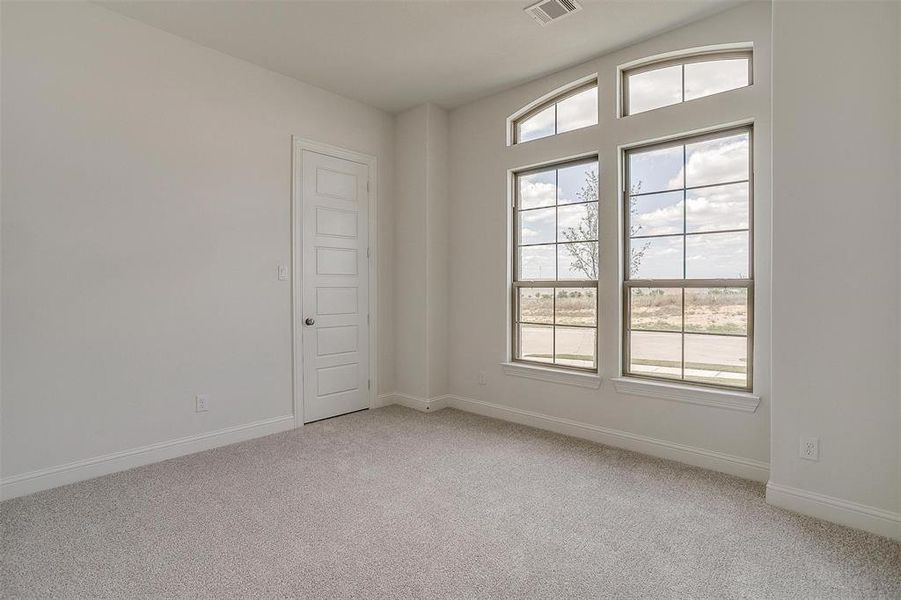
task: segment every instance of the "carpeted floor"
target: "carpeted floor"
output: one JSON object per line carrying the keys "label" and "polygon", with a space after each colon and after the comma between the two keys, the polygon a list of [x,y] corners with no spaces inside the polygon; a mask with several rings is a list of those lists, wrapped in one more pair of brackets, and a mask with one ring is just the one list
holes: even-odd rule
{"label": "carpeted floor", "polygon": [[453,410],[424,414],[400,407],[388,407],[317,423],[295,430],[4,502],[1,506],[3,598],[105,598],[182,597],[205,598],[673,598],[901,598],[901,546],[888,540],[768,507],[760,484]]}

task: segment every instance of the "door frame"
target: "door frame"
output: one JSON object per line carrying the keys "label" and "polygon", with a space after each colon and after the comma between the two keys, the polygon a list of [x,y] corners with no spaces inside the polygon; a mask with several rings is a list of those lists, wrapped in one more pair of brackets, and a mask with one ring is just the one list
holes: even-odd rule
{"label": "door frame", "polygon": [[377,157],[375,156],[322,143],[295,135],[292,139],[291,266],[292,279],[291,292],[291,341],[293,410],[295,427],[303,426],[304,417],[303,392],[303,354],[298,337],[301,309],[303,277],[302,268],[303,263],[301,255],[303,244],[302,152],[306,150],[366,165],[369,173],[368,208],[368,244],[369,250],[368,271],[369,353],[369,409],[377,407],[378,383],[378,265],[377,234],[378,180]]}

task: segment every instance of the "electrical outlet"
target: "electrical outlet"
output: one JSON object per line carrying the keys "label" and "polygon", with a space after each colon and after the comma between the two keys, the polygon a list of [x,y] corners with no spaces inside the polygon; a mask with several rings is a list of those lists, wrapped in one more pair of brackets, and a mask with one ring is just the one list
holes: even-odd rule
{"label": "electrical outlet", "polygon": [[207,395],[195,395],[195,412],[199,413],[208,411],[208,403],[209,399]]}
{"label": "electrical outlet", "polygon": [[279,265],[277,272],[278,280],[283,281],[288,280],[288,267],[285,265]]}
{"label": "electrical outlet", "polygon": [[481,371],[479,372],[478,381],[479,385],[487,385],[487,375],[485,371]]}
{"label": "electrical outlet", "polygon": [[808,460],[815,461],[819,461],[819,439],[815,437],[802,437],[800,441],[800,458]]}

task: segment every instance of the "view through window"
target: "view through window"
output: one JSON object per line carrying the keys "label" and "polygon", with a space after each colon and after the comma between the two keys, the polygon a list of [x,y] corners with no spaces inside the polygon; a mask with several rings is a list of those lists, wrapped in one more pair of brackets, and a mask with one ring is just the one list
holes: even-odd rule
{"label": "view through window", "polygon": [[518,173],[515,177],[514,223],[515,255],[513,288],[514,296],[514,360],[550,364],[579,369],[597,370],[598,194],[598,161],[594,158]]}
{"label": "view through window", "polygon": [[752,270],[752,208],[751,131],[749,127],[629,150],[625,155],[625,253],[623,370],[624,374],[749,389],[751,385],[753,281]]}
{"label": "view through window", "polygon": [[514,143],[520,143],[551,136],[570,131],[598,124],[598,93],[597,82],[593,82],[587,85],[563,94],[547,104],[542,105],[526,114],[514,123]]}
{"label": "view through window", "polygon": [[728,52],[729,53],[706,54],[650,64],[625,71],[623,75],[623,103],[625,115],[631,115],[751,85],[752,81],[751,68],[751,52]]}

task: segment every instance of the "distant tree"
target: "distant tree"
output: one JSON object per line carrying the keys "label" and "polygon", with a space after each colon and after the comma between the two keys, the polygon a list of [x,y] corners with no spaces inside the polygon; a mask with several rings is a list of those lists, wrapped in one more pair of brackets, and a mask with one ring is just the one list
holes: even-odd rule
{"label": "distant tree", "polygon": [[[598,210],[599,188],[597,172],[592,170],[585,173],[585,183],[577,194],[578,201],[587,203],[585,213],[576,226],[564,229],[563,235],[567,242],[580,242],[586,239],[590,240],[597,239],[598,233]],[[586,278],[594,280],[598,279],[598,253],[596,245],[588,244],[571,243],[564,246],[571,258],[571,264],[573,268],[584,274]],[[646,241],[639,249],[633,247],[630,263],[632,272],[637,270],[648,248],[650,243]],[[642,225],[630,224],[630,236],[636,236],[642,229]],[[632,217],[637,216],[637,209],[634,197],[630,197],[630,212]],[[640,182],[629,191],[631,196],[640,192],[641,184]]]}

